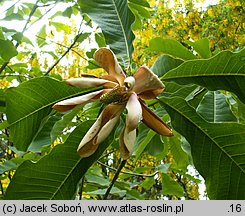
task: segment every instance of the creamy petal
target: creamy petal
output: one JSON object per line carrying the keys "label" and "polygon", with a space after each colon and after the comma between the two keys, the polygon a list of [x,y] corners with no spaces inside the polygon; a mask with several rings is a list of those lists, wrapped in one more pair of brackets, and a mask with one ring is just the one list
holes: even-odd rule
{"label": "creamy petal", "polygon": [[100,96],[109,91],[106,89],[102,90],[101,90],[93,92],[79,96],[70,98],[59,102],[55,104],[54,104],[52,108],[60,112],[65,112],[74,108],[78,106],[82,106],[86,104],[96,100],[100,98]]}
{"label": "creamy petal", "polygon": [[120,85],[123,85],[123,80],[124,80],[126,76],[119,64],[114,53],[110,49],[106,48],[99,48],[94,54],[94,58],[97,63],[105,70],[109,73],[108,74],[116,79]]}
{"label": "creamy petal", "polygon": [[143,118],[142,120],[146,125],[157,133],[163,136],[173,136],[173,134],[171,128],[148,108],[144,103],[140,101],[142,108],[142,112]]}
{"label": "creamy petal", "polygon": [[87,157],[94,153],[96,150],[98,146],[111,132],[116,123],[119,118],[121,113],[124,108],[123,106],[119,105],[108,105],[101,113],[95,122],[83,138],[79,145],[77,150],[80,156],[83,157]]}
{"label": "creamy petal", "polygon": [[112,88],[116,86],[118,84],[109,80],[97,78],[89,77],[82,77],[80,78],[71,78],[65,81],[70,85],[82,88],[84,88],[100,86],[104,86]]}
{"label": "creamy petal", "polygon": [[134,149],[134,145],[136,140],[136,129],[133,130],[129,132],[128,132],[125,127],[120,136],[120,150],[121,156],[123,160],[127,160],[132,154]]}
{"label": "creamy petal", "polygon": [[149,68],[145,66],[141,66],[138,70],[134,75],[135,80],[135,84],[133,90],[134,91],[135,91],[140,98],[145,99],[153,99],[157,96],[164,90],[165,86],[157,76],[157,75],[152,72]]}
{"label": "creamy petal", "polygon": [[138,127],[138,125],[142,118],[142,110],[140,102],[139,103],[138,98],[136,94],[136,93],[133,92],[129,98],[127,103],[126,106],[127,112],[128,110],[126,121],[126,131],[130,132],[131,131]]}
{"label": "creamy petal", "polygon": [[119,114],[110,120],[102,127],[97,136],[97,142],[98,144],[104,141],[109,135],[112,131],[114,127],[118,121],[120,117],[120,113],[117,113]]}

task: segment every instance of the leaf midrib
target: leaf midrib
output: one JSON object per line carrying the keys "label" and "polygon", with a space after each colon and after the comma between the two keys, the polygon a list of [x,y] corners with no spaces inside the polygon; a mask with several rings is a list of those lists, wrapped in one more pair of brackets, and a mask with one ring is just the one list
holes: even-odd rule
{"label": "leaf midrib", "polygon": [[[198,127],[200,126],[194,123],[196,122],[194,122],[189,118],[178,110],[176,109],[168,103],[167,105],[169,106],[176,111],[179,115],[183,116],[197,128],[204,134],[205,134],[207,138],[211,140],[211,142],[215,144],[221,151],[222,152],[229,158],[230,158],[230,160],[234,162],[236,165],[241,171],[241,172],[245,174],[245,170],[243,170],[243,168],[238,165],[236,161],[234,161],[230,155],[224,151],[224,149],[219,146],[218,143],[213,140],[212,137],[209,136],[207,132],[206,134],[204,129],[203,131],[202,128]],[[199,117],[198,115],[199,119],[201,119],[200,115]],[[206,124],[210,124],[212,123],[208,123]],[[182,100],[182,98],[179,99]],[[163,103],[161,100],[160,101]],[[176,96],[175,98],[177,98]],[[188,104],[187,105],[188,107]]]}
{"label": "leaf midrib", "polygon": [[115,9],[115,11],[117,15],[119,21],[122,31],[124,37],[123,37],[125,42],[127,55],[128,59],[130,59],[129,54],[129,49],[127,41],[126,33],[123,27],[122,21],[118,11],[117,8],[115,1],[116,0],[112,0],[113,5]]}

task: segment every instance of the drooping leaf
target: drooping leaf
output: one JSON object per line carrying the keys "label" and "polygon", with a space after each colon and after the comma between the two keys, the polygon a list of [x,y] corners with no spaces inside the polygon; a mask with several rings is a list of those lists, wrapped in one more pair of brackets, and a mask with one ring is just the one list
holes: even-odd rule
{"label": "drooping leaf", "polygon": [[[76,114],[80,111],[80,108],[76,108],[72,110],[67,113],[63,114],[60,120],[56,121],[51,131],[50,130],[51,142],[52,142],[59,136],[60,136],[65,128],[71,124],[72,120]],[[59,114],[60,116],[60,113]]]}
{"label": "drooping leaf", "polygon": [[106,42],[117,56],[123,60],[127,65],[131,60],[133,49],[133,45],[134,35],[131,29],[131,27],[134,21],[134,17],[133,13],[129,10],[127,0],[106,0],[102,1],[98,0],[93,0],[87,1],[79,0],[78,2],[81,8],[82,13],[86,13],[90,16],[92,20],[98,24],[102,31],[105,37]]}
{"label": "drooping leaf", "polygon": [[87,158],[80,158],[76,150],[82,138],[90,127],[93,122],[89,121],[84,122],[74,130],[64,144],[58,145],[52,150],[52,152],[35,163],[26,160],[17,170],[10,183],[5,194],[5,199],[46,199],[50,200],[63,199],[74,199],[79,181],[84,175],[90,166],[97,160],[112,141],[113,139],[113,135],[110,136],[102,143],[94,154]]}
{"label": "drooping leaf", "polygon": [[46,123],[41,121],[43,121],[45,117],[49,115],[52,109],[51,106],[55,103],[61,100],[89,92],[88,89],[77,88],[69,86],[62,82],[46,77],[42,77],[40,78],[36,78],[29,81],[23,83],[17,87],[7,89],[6,94],[6,110],[8,121],[10,124],[10,136],[15,146],[19,150],[26,151],[28,147],[33,140],[40,127],[40,125]]}
{"label": "drooping leaf", "polygon": [[144,19],[148,19],[152,17],[151,16],[150,12],[141,5],[130,2],[128,2],[128,5],[130,9],[133,13],[135,17],[135,22],[133,24],[133,30],[137,30],[142,28],[142,26]]}
{"label": "drooping leaf", "polygon": [[244,104],[245,102],[245,59],[244,57],[245,53],[245,48],[239,52],[233,53],[229,51],[224,51],[209,59],[201,60],[197,60],[187,61],[178,67],[170,71],[163,76],[161,80],[168,81],[173,81],[178,83],[182,85],[194,83],[205,87],[211,90],[226,90],[235,93]]}
{"label": "drooping leaf", "polygon": [[208,195],[210,199],[245,199],[245,125],[237,123],[227,122],[229,123],[209,123],[200,117],[192,107],[183,99],[179,97],[161,97],[160,102],[171,116],[172,124],[173,128],[187,139],[191,146],[192,155],[194,164],[199,173],[204,177],[207,189]]}
{"label": "drooping leaf", "polygon": [[204,96],[202,100],[197,108],[197,112],[206,120],[209,122],[222,122],[237,121],[236,117],[234,115],[231,111],[226,97],[221,92],[217,91],[208,91]]}
{"label": "drooping leaf", "polygon": [[171,39],[155,38],[153,39],[151,39],[149,43],[149,48],[150,50],[162,53],[171,55],[171,56],[179,58],[183,60],[187,60],[196,59],[196,56],[185,47],[181,44],[175,40]]}
{"label": "drooping leaf", "polygon": [[150,190],[155,183],[156,183],[154,177],[148,177],[142,182],[141,186],[145,188],[146,190]]}

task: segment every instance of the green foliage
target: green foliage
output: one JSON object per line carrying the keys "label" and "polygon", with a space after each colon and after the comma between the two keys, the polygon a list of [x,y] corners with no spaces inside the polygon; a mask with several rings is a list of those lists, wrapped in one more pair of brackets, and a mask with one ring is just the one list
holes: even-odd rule
{"label": "green foliage", "polygon": [[66,200],[75,198],[77,189],[77,185],[88,169],[101,155],[105,149],[111,143],[113,136],[110,136],[91,157],[82,159],[78,155],[76,151],[77,145],[90,127],[92,122],[88,122],[86,121],[76,128],[70,135],[66,142],[62,145],[57,146],[46,156],[41,159],[36,163],[29,161],[24,162],[17,170],[5,194],[5,199],[59,199]]}
{"label": "green foliage", "polygon": [[23,83],[16,88],[9,88],[6,92],[6,113],[8,117],[8,121],[10,125],[10,136],[15,145],[19,150],[26,151],[31,142],[36,142],[37,137],[39,132],[45,125],[49,118],[46,118],[52,110],[51,106],[56,102],[74,96],[90,92],[88,90],[77,88],[70,87],[63,82],[58,81],[47,77],[41,77]]}
{"label": "green foliage", "polygon": [[[104,71],[98,67],[93,58],[94,53],[98,47],[109,46],[115,53],[126,73],[131,75],[141,64],[146,64],[164,82],[165,90],[158,98],[146,102],[146,105],[173,129],[174,137],[164,137],[157,134],[141,122],[137,129],[137,137],[133,154],[126,162],[108,195],[109,199],[205,199],[198,191],[199,184],[205,182],[208,199],[245,199],[245,113],[245,67],[243,41],[241,34],[244,28],[240,1],[224,0],[218,4],[197,10],[193,1],[171,8],[163,1],[147,0],[114,0],[68,1],[62,2],[62,12],[57,7],[61,2],[40,1],[36,4],[22,0],[21,5],[15,4],[2,13],[6,22],[24,22],[24,29],[0,26],[0,186],[3,199],[103,199],[120,164],[119,143],[119,135],[124,125],[126,113],[121,114],[121,119],[107,139],[100,144],[96,152],[88,158],[81,158],[77,153],[78,145],[103,108],[100,100],[64,113],[58,113],[52,109],[52,105],[59,101],[100,89],[100,87],[84,89],[69,86],[63,80],[83,74],[97,76],[104,75]],[[27,34],[39,22],[41,23],[34,38]],[[46,11],[53,11],[52,16]],[[193,169],[197,174],[191,174]]]}

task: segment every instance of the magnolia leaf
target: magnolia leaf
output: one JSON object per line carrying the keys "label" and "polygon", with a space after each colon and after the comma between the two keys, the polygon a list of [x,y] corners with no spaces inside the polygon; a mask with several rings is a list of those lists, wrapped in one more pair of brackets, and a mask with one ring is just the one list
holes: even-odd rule
{"label": "magnolia leaf", "polygon": [[189,105],[185,100],[179,97],[162,97],[160,100],[160,104],[164,106],[171,118],[173,128],[182,135],[183,135],[190,144],[194,164],[199,173],[204,177],[208,195],[210,199],[245,199],[245,125],[231,122],[225,123],[209,123],[197,114],[194,108]]}
{"label": "magnolia leaf", "polygon": [[89,121],[86,121],[76,128],[69,136],[64,144],[55,146],[53,150],[48,155],[41,158],[38,162],[34,163],[30,161],[26,161],[19,166],[14,175],[6,191],[4,199],[17,200],[37,199],[56,200],[66,200],[73,199],[77,191],[77,187],[79,182],[91,165],[101,157],[101,155],[108,146],[113,141],[113,133],[102,143],[99,146],[96,152],[88,158],[80,158],[77,152],[77,148],[82,138],[90,127],[93,122]]}
{"label": "magnolia leaf", "polygon": [[132,31],[132,25],[135,19],[133,13],[129,9],[127,0],[103,0],[105,1],[97,0],[91,0],[89,1],[79,0],[78,3],[80,6],[82,13],[85,13],[89,15],[93,21],[97,23],[102,30],[105,37],[106,42],[117,56],[123,60],[126,64],[130,63],[132,57],[133,47],[133,41],[135,37]]}
{"label": "magnolia leaf", "polygon": [[197,112],[206,120],[209,122],[222,122],[237,121],[236,117],[234,115],[231,111],[225,95],[218,91],[208,91],[204,96],[202,100],[197,108]]}
{"label": "magnolia leaf", "polygon": [[10,125],[10,136],[14,144],[17,149],[22,151],[26,151],[28,147],[33,140],[40,129],[41,125],[45,124],[45,118],[49,115],[52,110],[52,105],[57,102],[64,99],[86,93],[91,92],[92,89],[88,90],[88,89],[77,88],[69,86],[63,82],[58,81],[48,77],[42,77],[40,78],[36,78],[21,84],[17,87],[7,89],[6,94],[6,108],[7,118]]}
{"label": "magnolia leaf", "polygon": [[173,81],[178,83],[182,85],[187,84],[191,84],[195,83],[211,90],[226,90],[235,93],[244,104],[245,102],[245,57],[244,59],[245,52],[245,48],[239,52],[234,53],[229,51],[224,51],[209,59],[187,61],[182,64],[178,67],[172,70],[165,74],[162,78],[163,81]]}

